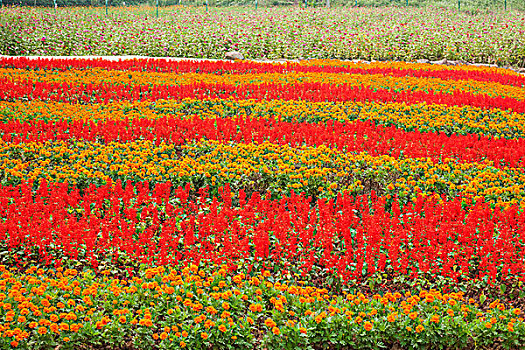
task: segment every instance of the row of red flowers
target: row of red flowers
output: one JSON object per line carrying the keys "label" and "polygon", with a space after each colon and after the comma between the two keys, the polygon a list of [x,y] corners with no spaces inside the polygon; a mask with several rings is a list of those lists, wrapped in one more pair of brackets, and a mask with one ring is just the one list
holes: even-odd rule
{"label": "row of red flowers", "polygon": [[466,211],[460,198],[445,202],[438,198],[419,198],[401,208],[394,198],[390,211],[387,198],[363,195],[356,197],[339,195],[336,200],[319,200],[312,206],[312,199],[293,194],[274,200],[255,192],[248,199],[243,191],[232,194],[228,186],[219,190],[220,198],[210,198],[205,190],[191,191],[190,186],[174,189],[170,183],[149,184],[128,182],[124,187],[120,181],[99,187],[91,186],[82,193],[62,183],[43,183],[35,190],[32,183],[0,188],[0,211],[5,220],[0,223],[0,241],[11,250],[24,250],[28,256],[35,251],[50,264],[55,251],[77,260],[82,256],[96,265],[99,257],[112,252],[118,257],[119,251],[143,262],[159,264],[208,260],[218,263],[243,261],[248,265],[263,261],[272,261],[283,266],[284,271],[307,273],[314,265],[336,273],[345,279],[359,279],[377,271],[417,277],[428,273],[463,279],[484,279],[490,282],[514,278],[525,281],[525,213],[514,206],[506,209],[492,209],[485,202],[472,203]]}
{"label": "row of red flowers", "polygon": [[16,82],[9,78],[2,78],[0,82],[0,100],[39,99],[75,103],[105,103],[119,101],[154,101],[164,99],[173,99],[196,98],[200,99],[213,98],[226,98],[265,100],[303,100],[317,102],[332,101],[336,102],[351,101],[363,101],[400,102],[409,104],[425,102],[429,104],[440,104],[450,106],[470,106],[486,108],[496,108],[513,111],[519,113],[525,113],[525,101],[507,97],[492,97],[488,95],[464,92],[444,93],[431,91],[397,92],[388,89],[363,86],[355,87],[350,84],[304,83],[288,84],[272,83],[236,85],[223,84],[194,83],[186,85],[115,85],[110,83],[94,84],[74,84],[32,81],[27,79]]}
{"label": "row of red flowers", "polygon": [[429,157],[435,161],[447,158],[455,158],[460,161],[471,162],[489,160],[494,162],[495,166],[525,166],[525,139],[510,140],[498,139],[475,135],[457,135],[447,136],[441,133],[422,133],[418,131],[405,131],[392,126],[375,125],[372,121],[356,121],[349,123],[330,121],[324,124],[298,122],[294,123],[281,121],[271,118],[232,119],[228,118],[204,119],[196,116],[183,120],[166,116],[155,120],[141,119],[96,122],[55,120],[46,122],[39,120],[28,123],[11,120],[0,125],[0,135],[3,141],[11,143],[40,142],[51,140],[68,140],[73,138],[78,140],[110,142],[115,141],[124,142],[145,139],[159,143],[163,142],[181,144],[202,138],[221,141],[250,142],[261,143],[265,141],[281,144],[316,146],[324,145],[348,152],[361,152],[365,151],[374,156],[386,154],[396,157],[401,155],[414,158]]}
{"label": "row of red flowers", "polygon": [[0,66],[25,69],[52,70],[61,70],[93,68],[95,67],[110,70],[181,73],[234,74],[252,74],[298,72],[313,72],[359,74],[378,74],[399,77],[409,76],[414,77],[437,78],[447,80],[468,80],[481,81],[521,87],[525,85],[525,77],[508,71],[486,68],[482,69],[469,67],[451,67],[435,66],[427,70],[415,68],[414,64],[397,63],[355,64],[348,62],[340,63],[331,65],[329,60],[326,64],[314,65],[301,63],[289,62],[279,64],[247,61],[241,62],[215,61],[194,61],[184,60],[180,61],[156,59],[135,59],[114,61],[98,59],[50,59],[42,58],[34,59],[22,57],[15,57],[11,58],[0,58]]}

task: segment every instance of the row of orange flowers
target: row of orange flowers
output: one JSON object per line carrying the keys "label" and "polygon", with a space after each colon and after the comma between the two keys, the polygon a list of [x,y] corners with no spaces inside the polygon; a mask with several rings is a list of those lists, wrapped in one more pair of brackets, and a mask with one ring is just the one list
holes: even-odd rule
{"label": "row of orange flowers", "polygon": [[422,132],[440,132],[448,135],[452,134],[490,136],[499,138],[514,139],[522,137],[525,132],[525,115],[509,111],[466,106],[429,105],[424,103],[408,105],[394,102],[313,102],[296,100],[288,101],[279,100],[265,101],[224,99],[206,100],[188,98],[181,101],[169,100],[137,102],[120,102],[105,104],[93,104],[85,105],[51,101],[34,101],[30,104],[20,101],[9,102],[0,100],[0,120],[5,122],[16,120],[23,122],[56,121],[80,121],[89,122],[130,120],[137,119],[157,119],[169,116],[173,118],[184,118],[188,115],[197,115],[201,118],[213,119],[229,117],[233,119],[256,118],[269,118],[290,122],[325,123],[330,120],[347,123],[357,120],[374,122],[380,125],[394,125],[399,128],[409,131],[416,129]]}
{"label": "row of orange flowers", "polygon": [[[109,270],[96,275],[96,271],[87,269],[81,272],[71,269],[44,270],[33,267],[22,273],[0,266],[0,344],[18,348],[55,347],[74,348],[83,343],[89,342],[115,346],[124,341],[132,341],[137,348],[152,349],[200,348],[227,343],[243,349],[259,348],[280,349],[284,346],[295,346],[299,348],[328,343],[348,344],[354,348],[365,348],[378,342],[391,343],[395,338],[403,348],[416,348],[421,342],[436,347],[462,347],[474,342],[479,345],[499,342],[505,349],[525,344],[525,323],[520,309],[510,308],[498,301],[466,299],[463,292],[442,293],[436,290],[423,290],[367,295],[348,289],[340,294],[333,294],[326,289],[313,287],[296,280],[278,280],[268,271],[246,273],[234,268],[191,265],[187,267],[169,268],[164,267],[141,269],[138,275],[123,279],[108,276]],[[441,337],[452,332],[456,337]]]}
{"label": "row of orange flowers", "polygon": [[322,146],[316,147],[293,147],[266,142],[259,144],[249,144],[241,143],[233,145],[217,141],[202,141],[184,145],[162,143],[158,145],[151,141],[111,142],[106,145],[90,142],[70,142],[62,141],[39,143],[0,144],[0,169],[4,172],[3,184],[15,185],[30,180],[37,183],[44,179],[49,182],[66,182],[70,184],[86,186],[90,184],[103,185],[110,180],[164,182],[168,181],[181,185],[192,182],[198,187],[210,186],[215,194],[218,188],[229,182],[235,188],[260,188],[277,196],[292,192],[334,198],[339,193],[364,193],[373,191],[409,200],[420,195],[431,196],[435,194],[449,198],[461,197],[473,201],[483,199],[499,206],[524,205],[525,177],[520,168],[497,168],[490,162],[459,162],[453,159],[446,159],[436,164],[429,158],[397,158],[387,155],[373,156],[365,152],[352,154]]}

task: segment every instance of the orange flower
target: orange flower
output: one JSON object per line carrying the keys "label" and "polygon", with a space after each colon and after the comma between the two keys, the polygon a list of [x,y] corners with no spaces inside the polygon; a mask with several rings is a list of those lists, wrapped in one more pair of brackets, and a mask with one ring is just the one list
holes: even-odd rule
{"label": "orange flower", "polygon": [[54,323],[53,322],[50,326],[50,330],[55,333],[59,333],[59,328],[58,324]]}
{"label": "orange flower", "polygon": [[273,327],[272,329],[272,333],[276,335],[279,335],[280,333],[280,331],[278,327]]}
{"label": "orange flower", "polygon": [[419,333],[421,333],[424,329],[425,328],[421,325],[418,325],[416,328],[416,332]]}
{"label": "orange flower", "polygon": [[371,331],[373,327],[373,324],[370,322],[365,322],[364,325],[365,330],[367,331]]}
{"label": "orange flower", "polygon": [[38,328],[38,333],[42,335],[46,334],[47,332],[47,328],[43,326]]}
{"label": "orange flower", "polygon": [[226,329],[225,325],[221,325],[217,328],[222,332],[223,332],[223,333],[227,331],[227,327]]}
{"label": "orange flower", "polygon": [[267,318],[265,321],[265,325],[270,328],[275,327],[276,325],[276,324],[271,318]]}
{"label": "orange flower", "polygon": [[203,339],[207,339],[208,338],[208,334],[204,332],[201,333],[201,338]]}

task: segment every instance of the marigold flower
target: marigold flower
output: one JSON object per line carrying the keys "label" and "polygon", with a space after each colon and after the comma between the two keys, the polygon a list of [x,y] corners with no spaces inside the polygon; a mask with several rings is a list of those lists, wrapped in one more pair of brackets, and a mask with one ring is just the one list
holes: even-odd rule
{"label": "marigold flower", "polygon": [[270,328],[275,327],[276,325],[276,324],[271,318],[267,318],[265,321],[265,325]]}
{"label": "marigold flower", "polygon": [[204,332],[201,333],[201,338],[203,339],[207,339],[208,338],[208,334]]}
{"label": "marigold flower", "polygon": [[367,322],[364,323],[364,327],[366,331],[371,331],[373,327],[373,324],[372,323],[367,321]]}
{"label": "marigold flower", "polygon": [[279,335],[280,333],[280,329],[277,327],[273,327],[272,329],[272,333],[276,335]]}

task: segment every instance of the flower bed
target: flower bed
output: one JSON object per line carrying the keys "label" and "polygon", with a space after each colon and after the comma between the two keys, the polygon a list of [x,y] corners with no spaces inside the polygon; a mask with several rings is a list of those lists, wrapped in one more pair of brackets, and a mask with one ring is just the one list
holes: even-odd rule
{"label": "flower bed", "polygon": [[[436,290],[422,291],[417,294],[390,293],[367,295],[356,291],[334,296],[325,289],[306,286],[301,282],[276,281],[268,270],[251,276],[228,270],[226,266],[199,269],[195,264],[180,270],[167,269],[163,267],[145,269],[136,276],[125,279],[106,277],[97,278],[89,271],[80,274],[74,269],[61,269],[46,271],[33,267],[21,274],[11,272],[2,266],[1,286],[8,294],[0,293],[0,302],[7,325],[1,325],[2,336],[0,344],[15,347],[43,348],[59,346],[73,350],[80,343],[94,347],[107,346],[115,348],[127,343],[142,349],[206,349],[211,346],[233,349],[248,349],[264,347],[268,349],[291,349],[324,346],[330,343],[342,348],[363,349],[375,348],[379,342],[390,344],[397,343],[406,348],[417,349],[423,344],[432,344],[436,347],[464,347],[475,342],[479,346],[499,344],[505,347],[515,346],[525,335],[525,326],[520,309],[507,307],[497,300],[491,303],[486,310],[480,308],[478,301],[466,299],[462,293],[442,293]],[[102,271],[102,276],[110,275],[110,271]]]}
{"label": "flower bed", "polygon": [[282,7],[256,10],[252,7],[236,8],[212,8],[207,11],[203,8],[173,6],[161,9],[159,18],[155,18],[155,8],[147,7],[110,9],[110,14],[106,15],[104,8],[59,8],[56,12],[52,9],[4,8],[0,10],[0,21],[4,34],[0,38],[0,54],[12,55],[80,56],[87,55],[132,55],[164,57],[225,58],[225,53],[233,50],[241,52],[245,58],[290,59],[334,58],[342,59],[389,60],[413,61],[420,59],[438,60],[445,58],[449,60],[521,67],[525,67],[525,19],[520,11],[475,12],[471,13],[435,7],[413,8],[312,8]]}
{"label": "flower bed", "polygon": [[365,348],[396,345],[406,348],[469,348],[477,345],[519,348],[525,344],[525,326],[520,313],[524,306],[525,192],[523,127],[524,111],[524,77],[504,69],[397,63],[359,64],[337,61],[274,64],[264,63],[68,60],[36,60],[0,58],[0,236],[3,267],[0,316],[3,347],[32,348],[90,346],[94,347],[175,348]]}

